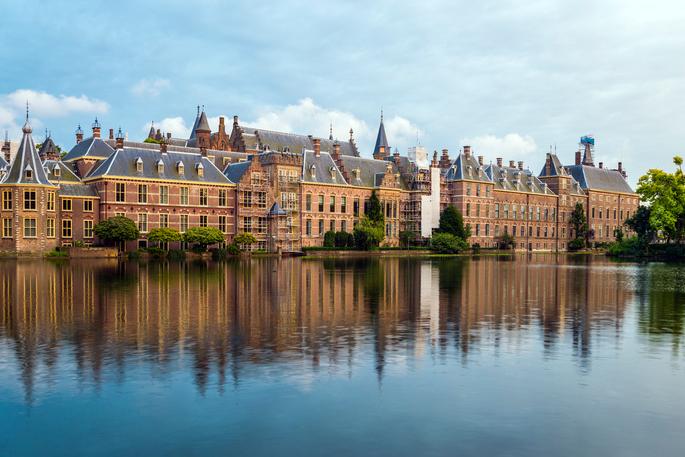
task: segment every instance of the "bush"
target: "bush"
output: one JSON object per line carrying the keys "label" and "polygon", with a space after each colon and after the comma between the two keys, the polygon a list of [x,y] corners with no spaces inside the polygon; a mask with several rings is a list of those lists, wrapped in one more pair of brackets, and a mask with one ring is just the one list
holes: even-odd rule
{"label": "bush", "polygon": [[231,243],[227,248],[227,252],[229,255],[236,256],[240,254],[240,249],[238,245],[234,243]]}
{"label": "bush", "polygon": [[177,242],[182,240],[183,238],[182,234],[176,230],[172,228],[160,227],[162,228],[155,228],[150,230],[147,236],[147,240],[152,243],[162,243]]}
{"label": "bush", "polygon": [[508,233],[504,233],[504,234],[497,238],[497,245],[499,249],[507,250],[512,249],[515,245],[515,240],[513,236]]}
{"label": "bush", "polygon": [[585,246],[585,240],[582,238],[575,238],[575,239],[569,242],[568,245],[568,250],[571,251],[577,251],[583,249]]}
{"label": "bush", "polygon": [[189,229],[184,233],[183,237],[186,242],[194,244],[193,249],[196,252],[204,252],[209,245],[220,243],[224,241],[224,234],[218,229],[214,227],[194,227]]}
{"label": "bush", "polygon": [[146,250],[151,257],[156,258],[163,258],[165,255],[165,251],[162,249],[158,247],[148,247]]}
{"label": "bush", "polygon": [[326,232],[325,231],[323,245],[325,247],[335,247],[336,245],[336,232],[331,230]]}
{"label": "bush", "polygon": [[45,256],[49,258],[68,258],[68,252],[60,249],[61,248],[57,247],[55,249],[46,253]]}
{"label": "bush", "polygon": [[474,243],[471,247],[472,253],[477,254],[479,253],[481,249],[481,245],[478,243]]}
{"label": "bush", "polygon": [[431,240],[431,249],[440,253],[451,254],[462,252],[468,248],[468,244],[462,239],[450,233],[435,233]]}
{"label": "bush", "polygon": [[178,261],[183,260],[187,257],[185,251],[178,249],[172,249],[167,252],[167,259],[169,260]]}
{"label": "bush", "polygon": [[140,235],[138,228],[134,221],[123,216],[115,216],[102,221],[98,223],[94,226],[95,235],[101,240],[107,243],[111,242],[123,246],[124,241],[132,241],[138,239]]}
{"label": "bush", "polygon": [[646,246],[640,240],[637,236],[626,238],[610,244],[607,249],[607,255],[617,257],[627,257],[640,256],[644,254]]}
{"label": "bush", "polygon": [[370,250],[378,247],[380,243],[384,238],[384,222],[373,222],[368,216],[363,216],[354,228],[354,241],[357,248],[361,250]]}
{"label": "bush", "polygon": [[233,241],[234,244],[241,250],[245,249],[249,249],[251,245],[257,242],[256,237],[252,234],[248,232],[244,232],[246,233],[241,233],[236,235]]}
{"label": "bush", "polygon": [[335,246],[338,248],[348,248],[354,246],[354,238],[352,234],[344,231],[340,231],[335,233]]}

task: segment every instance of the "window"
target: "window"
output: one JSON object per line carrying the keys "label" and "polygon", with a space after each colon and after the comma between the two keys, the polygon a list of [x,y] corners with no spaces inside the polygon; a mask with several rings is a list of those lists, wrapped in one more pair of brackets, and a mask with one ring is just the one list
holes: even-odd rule
{"label": "window", "polygon": [[35,238],[37,235],[37,220],[34,218],[24,218],[24,238]]}
{"label": "window", "polygon": [[471,195],[471,186],[470,184],[466,186],[466,195],[469,196]]}
{"label": "window", "polygon": [[3,197],[3,204],[2,209],[6,211],[12,210],[13,208],[13,192],[11,191],[3,191],[2,195]]}
{"label": "window", "polygon": [[336,197],[333,195],[330,196],[329,207],[329,211],[333,213],[334,211],[335,213],[336,205]]}
{"label": "window", "polygon": [[165,213],[163,213],[159,215],[159,226],[162,228],[168,228],[169,224],[169,215]]}
{"label": "window", "polygon": [[479,184],[477,184],[476,189],[476,196],[481,196],[481,185]]}
{"label": "window", "polygon": [[359,198],[355,198],[353,202],[353,215],[356,216],[354,217],[359,216],[360,204]]}
{"label": "window", "polygon": [[148,221],[147,214],[145,213],[139,213],[138,216],[138,228],[141,233],[146,233],[148,230]]}
{"label": "window", "polygon": [[140,173],[143,172],[143,162],[141,158],[139,157],[138,157],[135,162],[136,166],[136,170]]}
{"label": "window", "polygon": [[188,187],[182,187],[178,190],[180,190],[180,204],[183,205],[188,205]]}
{"label": "window", "polygon": [[495,204],[495,218],[499,218],[500,216],[500,208],[499,204]]}
{"label": "window", "polygon": [[348,221],[344,220],[342,221],[341,222],[341,231],[346,232],[347,230],[347,222]]}
{"label": "window", "polygon": [[342,196],[341,199],[341,205],[340,212],[342,213],[346,213],[347,211],[347,198],[346,196]]}
{"label": "window", "polygon": [[224,207],[228,206],[227,199],[227,192],[224,188],[219,190],[218,202],[218,206],[223,207]]}
{"label": "window", "polygon": [[83,208],[84,212],[93,212],[93,200],[85,199],[87,200],[83,200]]}
{"label": "window", "polygon": [[25,171],[25,176],[28,180],[32,179],[33,175],[33,170],[31,168],[27,168]]}
{"label": "window", "polygon": [[503,208],[504,214],[504,218],[507,219],[509,218],[509,206],[508,204],[504,204]]}
{"label": "window", "polygon": [[36,192],[34,191],[24,191],[24,209],[27,210],[36,210]]}
{"label": "window", "polygon": [[489,236],[490,234],[490,228],[489,224],[485,224],[485,236]]}
{"label": "window", "polygon": [[116,183],[115,186],[115,201],[118,202],[125,202],[125,184],[123,183]]}
{"label": "window", "polygon": [[200,221],[199,223],[200,227],[207,227],[208,225],[208,216],[206,215],[200,215]]}
{"label": "window", "polygon": [[93,220],[88,220],[88,219],[83,221],[83,234],[84,238],[93,238],[94,234],[93,227]]}
{"label": "window", "polygon": [[312,234],[312,221],[311,219],[307,219],[306,222],[306,234],[307,236],[311,236]]}
{"label": "window", "polygon": [[199,177],[203,177],[204,175],[204,168],[202,164],[200,163],[199,162],[196,166],[197,173]]}
{"label": "window", "polygon": [[72,211],[73,206],[72,201],[71,199],[62,199],[61,201],[61,205],[62,211]]}
{"label": "window", "polygon": [[470,211],[471,205],[470,203],[466,203],[466,216],[469,217],[470,215]]}
{"label": "window", "polygon": [[199,189],[199,202],[200,206],[207,206],[208,204],[208,190],[206,189]]}
{"label": "window", "polygon": [[319,236],[321,236],[322,237],[324,233],[324,220],[322,219],[320,219],[318,225],[318,230]]}
{"label": "window", "polygon": [[305,198],[306,205],[305,207],[306,211],[311,211],[312,203],[312,195],[310,194],[306,194],[306,200]]}
{"label": "window", "polygon": [[243,232],[252,232],[252,217],[244,217],[243,220]]}
{"label": "window", "polygon": [[147,203],[148,199],[148,186],[145,184],[139,184],[138,187],[138,203]]}
{"label": "window", "polygon": [[475,233],[476,236],[480,236],[480,224],[476,224]]}
{"label": "window", "polygon": [[3,221],[3,231],[2,236],[5,238],[11,238],[12,236],[12,219],[10,218],[4,218]]}
{"label": "window", "polygon": [[330,225],[329,230],[334,232],[335,230],[335,220],[330,220],[329,227]]}
{"label": "window", "polygon": [[160,195],[159,203],[162,204],[168,204],[169,202],[169,187],[165,185],[161,186],[159,187]]}
{"label": "window", "polygon": [[318,210],[319,212],[323,212],[324,210],[324,195],[319,195],[318,198]]}
{"label": "window", "polygon": [[183,233],[187,231],[188,229],[188,215],[184,214],[180,215],[180,232]]}
{"label": "window", "polygon": [[218,219],[218,227],[221,232],[226,233],[227,231],[227,220],[226,216],[222,215],[220,215]]}
{"label": "window", "polygon": [[252,206],[252,192],[250,191],[243,191],[242,194],[242,205],[248,207]]}
{"label": "window", "polygon": [[62,238],[71,238],[72,236],[72,220],[70,219],[63,219],[62,222]]}

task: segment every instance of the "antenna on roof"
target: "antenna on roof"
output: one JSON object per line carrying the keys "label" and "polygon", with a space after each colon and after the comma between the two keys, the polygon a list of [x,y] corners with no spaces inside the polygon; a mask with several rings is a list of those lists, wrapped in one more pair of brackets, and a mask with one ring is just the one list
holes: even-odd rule
{"label": "antenna on roof", "polygon": [[197,105],[197,115],[199,118],[200,110],[200,105]]}
{"label": "antenna on roof", "polygon": [[329,133],[329,140],[333,140],[333,132],[332,121],[330,122]]}
{"label": "antenna on roof", "polygon": [[27,99],[26,104],[26,120],[28,123],[29,115],[29,103]]}
{"label": "antenna on roof", "polygon": [[384,115],[383,113],[383,109],[381,106],[381,116],[380,120],[382,124],[383,122]]}

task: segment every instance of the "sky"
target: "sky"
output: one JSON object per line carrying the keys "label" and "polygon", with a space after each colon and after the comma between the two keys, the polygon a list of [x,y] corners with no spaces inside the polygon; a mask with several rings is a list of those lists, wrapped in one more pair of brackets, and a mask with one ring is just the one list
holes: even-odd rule
{"label": "sky", "polygon": [[4,0],[0,22],[0,129],[19,139],[28,100],[37,143],[48,129],[57,143],[68,150],[74,143],[74,130],[79,123],[87,133],[96,115],[105,130],[122,128],[131,139],[143,139],[151,123],[177,136],[188,135],[198,105],[204,105],[214,129],[219,115],[226,115],[229,128],[233,114],[245,125],[326,137],[332,122],[335,138],[348,139],[350,127],[363,154],[370,157],[382,108],[389,142],[403,154],[418,142],[430,151],[448,148],[452,157],[466,143],[487,160],[523,160],[537,173],[542,167],[546,152],[555,148],[563,163],[571,163],[581,135],[592,134],[596,139],[595,161],[614,168],[621,159],[632,183],[649,168],[672,168],[671,156],[683,153],[685,125],[685,9],[681,2],[656,0],[494,1],[260,1],[68,1]]}

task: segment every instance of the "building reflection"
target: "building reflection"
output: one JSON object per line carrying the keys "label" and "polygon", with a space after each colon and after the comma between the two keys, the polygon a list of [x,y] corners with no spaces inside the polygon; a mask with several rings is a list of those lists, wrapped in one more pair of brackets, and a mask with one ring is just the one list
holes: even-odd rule
{"label": "building reflection", "polygon": [[587,268],[591,259],[551,255],[534,257],[422,260],[395,258],[304,260],[296,259],[254,259],[223,263],[119,263],[115,261],[56,263],[21,261],[0,263],[0,344],[13,352],[27,402],[32,403],[36,384],[50,381],[59,365],[72,366],[79,383],[99,386],[105,376],[123,379],[129,369],[143,365],[160,377],[179,369],[190,369],[200,393],[215,382],[219,390],[229,385],[237,386],[259,366],[276,375],[283,364],[306,370],[351,371],[368,357],[381,381],[388,366],[399,360],[414,363],[427,355],[447,360],[453,355],[466,364],[471,354],[481,351],[523,351],[532,340],[547,356],[570,348],[582,366],[587,366],[594,339],[620,335],[626,304],[632,298],[623,270],[607,264],[605,268]]}

